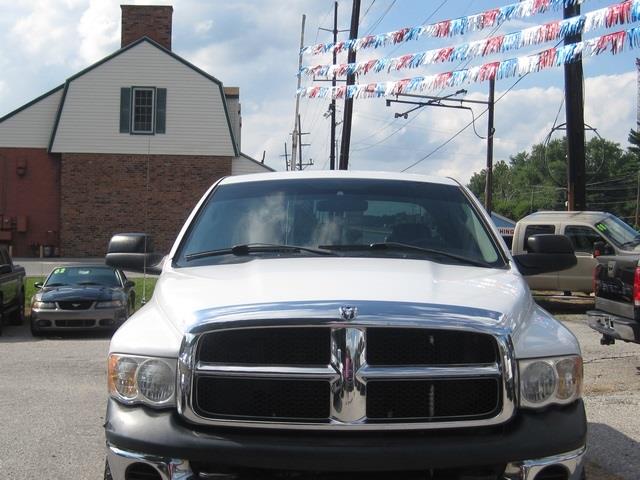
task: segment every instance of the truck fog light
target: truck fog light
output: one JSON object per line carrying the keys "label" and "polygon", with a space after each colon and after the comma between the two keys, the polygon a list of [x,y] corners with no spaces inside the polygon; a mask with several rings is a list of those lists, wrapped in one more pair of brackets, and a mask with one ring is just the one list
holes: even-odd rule
{"label": "truck fog light", "polygon": [[524,398],[527,402],[534,404],[539,404],[544,402],[552,396],[555,390],[557,381],[555,371],[552,365],[546,362],[541,361],[537,361],[528,365],[522,373],[521,384],[521,391]]}
{"label": "truck fog light", "polygon": [[109,359],[109,389],[111,393],[115,393],[124,399],[128,400],[132,400],[138,395],[138,391],[135,378],[138,364],[134,359],[112,355]]}
{"label": "truck fog light", "polygon": [[150,359],[141,364],[138,370],[137,377],[137,384],[139,392],[148,400],[155,403],[161,403],[171,398],[174,392],[175,376],[171,368],[163,360]]}
{"label": "truck fog light", "polygon": [[558,385],[556,395],[559,400],[567,400],[579,396],[582,384],[583,370],[582,360],[581,357],[570,357],[556,363],[556,367],[558,378]]}

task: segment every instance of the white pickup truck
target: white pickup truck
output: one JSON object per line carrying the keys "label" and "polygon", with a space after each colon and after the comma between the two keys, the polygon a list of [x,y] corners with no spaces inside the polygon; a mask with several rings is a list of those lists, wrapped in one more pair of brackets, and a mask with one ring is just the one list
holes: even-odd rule
{"label": "white pickup truck", "polygon": [[291,172],[225,178],[213,185],[194,209],[167,256],[154,253],[148,235],[118,234],[110,242],[106,263],[125,269],[161,273],[152,299],[114,334],[109,350],[105,480],[403,478],[466,480],[583,480],[586,422],[582,399],[582,362],[579,345],[572,333],[533,302],[523,275],[574,266],[575,257],[567,237],[551,235],[532,236],[526,256],[512,257],[482,207],[467,189],[453,180],[394,173],[342,172]]}

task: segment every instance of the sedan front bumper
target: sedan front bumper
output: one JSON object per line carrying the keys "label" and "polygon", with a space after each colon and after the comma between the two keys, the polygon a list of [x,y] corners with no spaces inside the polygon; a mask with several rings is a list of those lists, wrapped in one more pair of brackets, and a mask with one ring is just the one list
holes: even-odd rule
{"label": "sedan front bumper", "polygon": [[46,331],[100,329],[113,329],[119,327],[127,318],[127,313],[125,308],[112,308],[98,309],[93,307],[88,309],[78,310],[46,309],[33,309],[31,312],[31,323],[34,329],[45,332]]}
{"label": "sedan front bumper", "polygon": [[294,432],[259,432],[229,429],[205,429],[187,424],[173,411],[158,412],[141,407],[127,407],[109,399],[105,428],[109,463],[114,480],[125,480],[127,469],[134,465],[144,464],[154,469],[163,480],[210,478],[267,478],[267,472],[281,471],[296,472],[328,472],[324,478],[332,478],[329,472],[351,472],[353,479],[358,473],[381,472],[460,471],[459,478],[480,479],[534,480],[542,469],[553,467],[565,472],[567,480],[580,480],[582,473],[586,439],[586,420],[583,403],[579,401],[569,406],[538,412],[520,411],[512,421],[500,427],[420,432],[393,432],[344,435]]}

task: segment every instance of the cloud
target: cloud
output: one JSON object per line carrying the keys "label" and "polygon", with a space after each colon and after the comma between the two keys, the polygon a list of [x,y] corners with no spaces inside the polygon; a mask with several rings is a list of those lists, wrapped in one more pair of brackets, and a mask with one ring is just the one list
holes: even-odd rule
{"label": "cloud", "polygon": [[120,22],[119,9],[115,9],[112,3],[101,0],[91,0],[88,7],[83,13],[78,24],[77,29],[80,40],[78,51],[78,59],[79,66],[91,64],[104,57],[120,47],[119,43],[120,37]]}

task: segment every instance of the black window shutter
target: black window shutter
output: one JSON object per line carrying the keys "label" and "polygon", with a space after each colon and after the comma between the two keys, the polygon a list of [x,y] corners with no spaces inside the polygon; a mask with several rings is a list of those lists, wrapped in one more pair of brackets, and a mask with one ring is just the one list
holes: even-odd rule
{"label": "black window shutter", "polygon": [[156,91],[156,120],[155,133],[162,134],[166,133],[166,102],[167,88],[158,88]]}
{"label": "black window shutter", "polygon": [[120,101],[120,133],[130,133],[131,109],[131,99],[130,88],[121,88]]}

